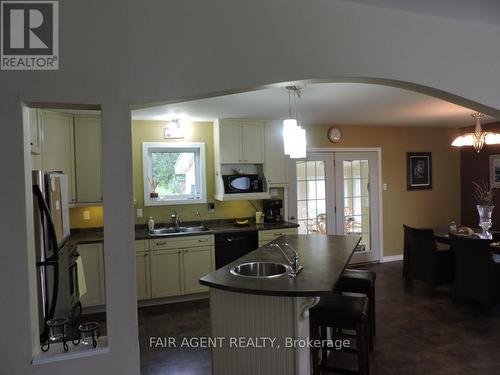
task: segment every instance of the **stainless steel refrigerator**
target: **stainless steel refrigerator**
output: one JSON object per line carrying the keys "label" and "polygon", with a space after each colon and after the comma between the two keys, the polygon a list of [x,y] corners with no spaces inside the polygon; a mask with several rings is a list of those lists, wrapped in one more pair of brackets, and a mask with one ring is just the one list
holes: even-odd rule
{"label": "stainless steel refrigerator", "polygon": [[80,308],[76,262],[78,255],[75,250],[68,245],[69,234],[70,236],[67,175],[56,172],[46,172],[38,170],[32,173],[33,202],[34,212],[34,233],[37,275],[39,318],[40,335],[43,342],[48,335],[46,323],[50,319],[62,317],[74,318],[76,309]]}

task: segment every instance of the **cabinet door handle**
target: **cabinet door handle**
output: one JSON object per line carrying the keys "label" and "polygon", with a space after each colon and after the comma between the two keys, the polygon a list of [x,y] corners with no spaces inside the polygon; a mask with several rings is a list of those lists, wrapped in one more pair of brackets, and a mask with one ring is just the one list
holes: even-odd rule
{"label": "cabinet door handle", "polygon": [[245,162],[247,162],[246,158],[244,161]]}
{"label": "cabinet door handle", "polygon": [[157,242],[156,245],[158,246],[162,245],[166,245],[166,242]]}
{"label": "cabinet door handle", "polygon": [[208,242],[208,239],[199,239],[198,242]]}
{"label": "cabinet door handle", "polygon": [[145,252],[144,257],[146,257],[150,254],[146,253]]}
{"label": "cabinet door handle", "polygon": [[272,235],[276,236],[280,236],[284,234],[280,233],[275,233]]}

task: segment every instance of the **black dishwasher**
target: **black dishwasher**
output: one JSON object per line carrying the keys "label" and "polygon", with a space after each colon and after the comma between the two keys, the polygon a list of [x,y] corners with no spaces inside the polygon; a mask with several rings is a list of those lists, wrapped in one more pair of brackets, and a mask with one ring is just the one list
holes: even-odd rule
{"label": "black dishwasher", "polygon": [[215,235],[215,261],[216,269],[220,268],[228,264],[254,250],[258,247],[258,231],[247,231],[249,232],[228,233]]}

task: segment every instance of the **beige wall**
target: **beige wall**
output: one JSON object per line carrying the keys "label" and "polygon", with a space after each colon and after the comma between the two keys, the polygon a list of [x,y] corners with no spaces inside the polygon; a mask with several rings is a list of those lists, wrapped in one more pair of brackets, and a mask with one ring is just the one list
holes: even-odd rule
{"label": "beige wall", "polygon": [[[204,220],[254,216],[255,211],[248,201],[219,202],[215,200],[215,213],[208,213],[208,208],[206,204],[156,206],[144,207],[143,191],[142,142],[153,142],[166,141],[163,137],[163,130],[168,123],[161,121],[132,121],[132,135],[134,183],[134,194],[136,201],[136,208],[144,208],[144,214],[142,219],[136,219],[136,223],[146,223],[150,215],[154,218],[156,222],[163,222],[170,221],[170,215],[174,209],[179,213],[181,221],[198,220],[195,213],[198,209]],[[214,202],[213,196],[215,191],[214,174],[214,159],[213,126],[212,122],[194,122],[186,124],[187,134],[185,140],[172,140],[168,142],[204,142],[206,146],[207,197],[209,202]],[[252,201],[257,207],[261,207],[261,201]]]}
{"label": "beige wall", "polygon": [[[458,151],[449,145],[457,131],[453,129],[425,127],[386,127],[346,126],[342,127],[342,141],[335,145],[329,142],[326,136],[329,125],[307,125],[308,147],[382,147],[382,182],[388,184],[388,190],[383,192],[384,256],[402,254],[402,223],[422,227],[447,226],[451,220],[460,221],[460,156]],[[159,121],[132,121],[132,136],[134,179],[134,189],[137,208],[144,208],[143,219],[136,219],[136,223],[145,223],[150,215],[158,222],[169,221],[172,210],[177,209],[183,221],[196,220],[195,211],[199,210],[203,219],[214,219],[253,216],[255,211],[248,201],[216,202],[216,212],[209,215],[206,204],[169,206],[143,207],[142,157],[142,142],[153,141],[163,141],[163,129],[167,123]],[[433,190],[406,191],[406,152],[413,151],[432,151],[433,177]],[[184,141],[206,142],[208,195],[209,201],[213,201],[214,187],[213,129],[211,122],[196,122],[188,125],[188,136]],[[71,209],[70,221],[73,228],[96,227],[102,226],[102,207],[81,207]],[[83,221],[83,210],[90,210],[90,220]],[[252,202],[261,208],[261,201]]]}
{"label": "beige wall", "polygon": [[[388,185],[387,191],[383,191],[384,256],[402,254],[403,239],[402,224],[424,227],[446,226],[453,220],[460,222],[460,152],[450,146],[453,136],[457,134],[456,129],[424,127],[385,127],[347,126],[341,127],[342,133],[342,141],[335,145],[328,141],[327,136],[328,125],[313,125],[306,127],[308,147],[382,147],[382,182]],[[433,182],[433,190],[411,191],[406,191],[406,153],[415,151],[432,152]]]}

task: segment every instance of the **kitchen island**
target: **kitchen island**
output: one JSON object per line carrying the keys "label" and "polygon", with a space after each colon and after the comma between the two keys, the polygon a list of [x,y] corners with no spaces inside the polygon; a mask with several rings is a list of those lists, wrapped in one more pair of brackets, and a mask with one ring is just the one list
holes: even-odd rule
{"label": "kitchen island", "polygon": [[358,236],[289,235],[280,237],[271,243],[279,244],[288,243],[297,251],[303,270],[294,278],[284,274],[270,278],[235,275],[234,268],[240,264],[258,262],[288,264],[278,249],[269,244],[250,253],[232,263],[201,278],[200,283],[210,288],[211,335],[222,339],[221,344],[212,348],[212,367],[214,375],[233,374],[277,375],[310,374],[309,348],[307,341],[309,334],[309,309],[319,302],[321,296],[331,294],[360,240]]}

